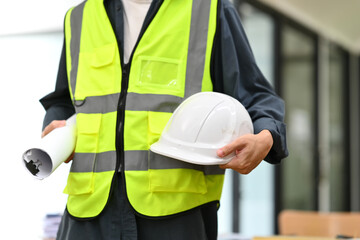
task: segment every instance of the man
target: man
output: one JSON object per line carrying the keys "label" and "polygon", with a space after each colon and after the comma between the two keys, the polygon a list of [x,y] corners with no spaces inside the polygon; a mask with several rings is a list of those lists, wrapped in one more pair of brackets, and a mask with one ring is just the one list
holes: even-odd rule
{"label": "man", "polygon": [[[44,122],[43,137],[55,128],[65,125],[63,120],[77,112],[78,139],[65,192],[70,195],[58,234],[58,239],[217,239],[217,209],[220,198],[225,167],[230,168],[244,174],[250,173],[263,159],[271,163],[279,163],[281,159],[287,156],[283,102],[274,92],[257,67],[236,11],[227,0],[194,0],[190,1],[170,0],[89,0],[68,11],[65,20],[65,39],[55,91],[40,100],[47,111]],[[186,98],[199,91],[215,91],[225,93],[238,99],[247,109],[253,121],[255,134],[244,136],[218,150],[219,157],[223,157],[235,151],[238,155],[226,165],[200,168],[191,164],[178,169],[172,159],[164,159],[149,151],[149,146],[158,139],[162,130],[174,109]]]}

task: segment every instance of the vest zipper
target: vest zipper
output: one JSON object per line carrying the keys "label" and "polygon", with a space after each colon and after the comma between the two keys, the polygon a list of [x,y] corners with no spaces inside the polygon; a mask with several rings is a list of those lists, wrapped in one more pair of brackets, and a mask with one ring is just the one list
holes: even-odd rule
{"label": "vest zipper", "polygon": [[127,195],[125,174],[124,173],[125,168],[124,163],[124,130],[125,112],[125,108],[127,91],[128,87],[129,77],[133,55],[143,35],[155,16],[162,4],[164,0],[158,0],[155,4],[150,16],[146,17],[146,18],[144,23],[139,34],[139,36],[131,54],[128,63],[124,65],[123,58],[121,62],[122,66],[122,78],[121,91],[119,100],[118,105],[118,114],[116,130],[117,131],[116,142],[117,157],[115,173],[111,189],[113,188],[113,184],[116,178],[116,174],[120,169],[122,178],[123,190],[124,194],[127,201],[130,207],[136,215],[147,217],[139,213],[134,209],[129,200]]}
{"label": "vest zipper", "polygon": [[118,108],[117,125],[116,129],[117,133],[116,143],[117,155],[116,167],[115,172],[118,172],[119,170],[124,171],[124,130],[125,110],[126,98],[128,86],[130,64],[125,64],[122,68],[122,76],[121,91],[118,104]]}
{"label": "vest zipper", "polygon": [[[124,64],[122,56],[122,60],[121,58],[122,70],[121,91],[119,100],[118,105],[118,113],[116,130],[117,132],[116,142],[117,156],[116,168],[115,171],[118,172],[119,170],[124,171],[124,130],[125,112],[125,108],[127,92],[128,87],[129,77],[133,55],[141,39],[147,28],[152,21],[164,0],[159,0],[156,4],[154,9],[151,14],[146,20],[145,24],[143,25],[136,43],[130,56],[127,64]],[[125,177],[124,180],[125,182]]]}

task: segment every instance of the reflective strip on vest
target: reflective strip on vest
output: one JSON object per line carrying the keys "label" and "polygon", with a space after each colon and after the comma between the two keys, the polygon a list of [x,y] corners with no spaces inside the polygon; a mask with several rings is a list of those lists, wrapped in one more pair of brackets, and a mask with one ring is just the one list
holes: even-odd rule
{"label": "reflective strip on vest", "polygon": [[[223,174],[224,170],[217,167],[211,166],[197,165],[188,163],[147,151],[125,151],[125,158],[132,159],[126,164],[125,169],[127,171],[145,171],[149,169],[174,169],[178,168],[185,169],[192,169],[200,171],[203,171],[205,175],[218,174]],[[116,158],[116,154],[115,150],[110,152],[105,152],[97,154],[89,153],[76,153],[74,157],[74,161],[71,167],[71,172],[96,172],[111,171],[115,169]],[[149,166],[148,158],[152,159],[151,166]]]}
{"label": "reflective strip on vest", "polygon": [[[196,84],[197,83],[202,83],[198,81],[193,81],[193,79],[203,79],[204,68],[205,64],[205,59],[207,47],[208,30],[211,2],[211,0],[194,0],[192,6],[191,24],[190,33],[188,52],[186,79],[186,87],[185,98],[190,96],[196,93],[201,91],[201,84]],[[195,84],[189,84],[193,82],[195,82]],[[194,67],[197,66],[198,68]]]}
{"label": "reflective strip on vest", "polygon": [[108,151],[110,152],[105,152],[94,154],[96,153],[75,153],[73,160],[73,163],[71,167],[71,172],[99,172],[112,171],[115,169],[116,157],[116,152],[114,151]]}
{"label": "reflective strip on vest", "polygon": [[[124,132],[124,166],[127,192],[130,203],[140,214],[151,216],[161,216],[175,214],[212,201],[218,201],[220,197],[224,171],[217,166],[203,166],[187,163],[149,152],[149,146],[158,139],[162,130],[171,114],[184,99],[200,91],[211,91],[210,62],[213,39],[215,33],[217,13],[217,0],[195,0],[187,2],[165,0],[134,50],[129,77],[129,85],[126,96],[125,113]],[[118,52],[112,53],[117,47],[116,39],[105,11],[102,0],[87,0],[70,11],[65,23],[69,86],[76,111],[79,125],[78,142],[82,146],[77,146],[68,181],[66,192],[69,193],[68,208],[71,215],[82,218],[93,217],[99,214],[106,203],[111,184],[112,175],[116,167],[117,154],[116,149],[112,146],[115,142],[115,135],[111,131],[116,131],[115,127],[121,83],[116,77],[122,75]],[[161,35],[171,33],[172,40],[167,41],[166,47],[162,46],[166,37]],[[164,204],[176,195],[179,203]],[[162,192],[162,198],[155,197],[158,192]],[[191,14],[185,10],[192,8]],[[173,29],[181,30],[181,35]],[[150,34],[162,33],[156,36]],[[81,121],[85,127],[80,126]]]}
{"label": "reflective strip on vest", "polygon": [[71,59],[71,66],[72,64],[70,75],[70,83],[71,90],[73,94],[71,95],[74,96],[75,94],[75,90],[77,74],[79,57],[80,47],[80,41],[82,25],[83,12],[86,1],[84,1],[79,5],[72,10],[71,17],[71,41],[70,45]]}
{"label": "reflective strip on vest", "polygon": [[[167,112],[172,113],[176,108],[184,99],[176,96],[167,95],[141,94],[130,92],[127,95],[127,103],[125,109],[131,111],[146,111]],[[117,111],[117,105],[120,93],[102,96],[94,96],[88,97],[83,100],[78,100],[74,102],[77,107],[77,113],[106,113],[113,112]]]}

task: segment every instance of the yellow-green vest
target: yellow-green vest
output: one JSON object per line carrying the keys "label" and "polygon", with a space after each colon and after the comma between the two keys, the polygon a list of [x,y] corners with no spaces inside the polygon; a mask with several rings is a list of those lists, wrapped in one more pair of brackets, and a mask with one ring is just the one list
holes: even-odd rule
{"label": "yellow-green vest", "polygon": [[224,175],[224,171],[217,166],[199,166],[158,155],[149,151],[150,145],[158,140],[162,131],[175,108],[186,98],[197,92],[204,91],[212,91],[210,72],[211,55],[217,20],[217,0],[164,0],[137,44],[127,67],[122,67],[116,38],[103,4],[103,0],[88,0],[69,10],[65,19],[65,32],[67,68],[70,92],[77,115],[77,141],[74,158],[64,192],[68,194],[67,209],[72,216],[80,218],[91,218],[99,215],[107,203],[117,171],[123,171],[126,193],[130,204],[138,214],[153,217],[166,216],[179,213],[220,199]]}

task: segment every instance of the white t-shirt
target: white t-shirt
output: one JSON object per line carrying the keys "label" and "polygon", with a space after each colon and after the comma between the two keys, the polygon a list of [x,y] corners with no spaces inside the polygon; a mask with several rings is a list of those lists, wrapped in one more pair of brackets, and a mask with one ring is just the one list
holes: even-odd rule
{"label": "white t-shirt", "polygon": [[124,11],[124,63],[128,63],[131,54],[135,44],[136,43],[141,29],[146,15],[150,6],[152,0],[121,0],[123,5]]}

